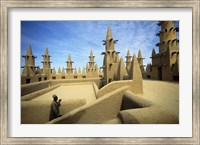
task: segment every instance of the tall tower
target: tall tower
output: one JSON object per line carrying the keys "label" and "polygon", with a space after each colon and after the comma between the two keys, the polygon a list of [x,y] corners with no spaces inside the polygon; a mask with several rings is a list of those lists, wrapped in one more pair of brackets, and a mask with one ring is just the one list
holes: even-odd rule
{"label": "tall tower", "polygon": [[112,34],[110,26],[108,26],[106,38],[106,40],[103,40],[103,45],[105,45],[105,52],[102,52],[102,55],[104,55],[103,68],[104,73],[104,77],[102,81],[104,85],[105,85],[114,80],[117,80],[117,70],[119,62],[118,52],[115,51],[115,45],[118,40],[114,40],[112,36]]}
{"label": "tall tower", "polygon": [[73,70],[72,65],[73,61],[71,61],[71,57],[69,53],[68,58],[67,62],[66,60],[67,65],[66,72],[68,74],[73,74]]}
{"label": "tall tower", "polygon": [[48,48],[46,48],[45,51],[44,55],[42,55],[43,59],[42,64],[43,62],[43,70],[42,74],[44,75],[44,80],[50,79],[49,78],[51,71],[51,63],[53,62],[50,62],[50,57],[52,56],[49,55]]}
{"label": "tall tower", "polygon": [[93,71],[95,69],[94,66],[94,62],[95,64],[94,59],[95,55],[94,57],[93,54],[92,50],[91,50],[89,58],[89,63],[88,61],[89,65],[89,69],[88,67],[89,71]]}
{"label": "tall tower", "polygon": [[130,52],[128,49],[126,59],[126,69],[128,73],[130,72],[131,64],[132,60],[131,62],[132,55],[131,57]]}
{"label": "tall tower", "polygon": [[[163,53],[167,51],[168,48],[173,49],[173,50],[178,48],[178,41],[176,36],[176,32],[180,31],[179,30],[178,26],[176,29],[174,26],[174,21],[159,21],[158,26],[161,26],[161,31],[155,35],[158,36],[160,38],[160,42],[155,45],[159,47],[159,53]],[[172,47],[173,42],[174,44]]]}
{"label": "tall tower", "polygon": [[95,56],[93,54],[92,50],[91,50],[89,58],[89,63],[88,61],[89,65],[90,66],[86,65],[87,73],[87,77],[89,78],[98,77],[98,71],[95,71],[99,69],[98,68],[97,63],[95,66],[94,58]]}
{"label": "tall tower", "polygon": [[25,65],[21,68],[24,68],[22,72],[22,79],[21,77],[22,84],[27,84],[35,81],[35,67],[36,69],[35,64],[35,58],[37,58],[33,55],[31,45],[29,45],[27,51],[26,55],[21,56],[25,58]]}
{"label": "tall tower", "polygon": [[29,45],[27,51],[26,55],[21,56],[25,58],[25,66],[27,66],[33,69],[34,71],[35,63],[35,58],[36,58],[32,53],[32,49],[31,45]]}
{"label": "tall tower", "polygon": [[141,50],[139,48],[138,54],[138,58],[137,58],[141,71],[142,75],[144,71],[143,59],[145,58],[142,57]]}
{"label": "tall tower", "polygon": [[165,80],[171,81],[172,80],[179,80],[179,70],[178,66],[179,66],[178,62],[179,58],[179,41],[177,38],[176,34],[179,30],[178,26],[176,29],[174,26],[174,21],[159,21],[158,26],[161,26],[161,30],[160,32],[156,34],[160,39],[160,42],[155,45],[158,47],[159,47],[159,53],[156,53],[154,49],[153,48],[152,55],[152,76],[151,74],[152,79]]}

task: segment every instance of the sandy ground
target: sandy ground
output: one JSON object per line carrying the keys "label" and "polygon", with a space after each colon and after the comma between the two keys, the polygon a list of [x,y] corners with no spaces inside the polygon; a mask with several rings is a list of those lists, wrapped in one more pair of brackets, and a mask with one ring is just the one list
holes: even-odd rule
{"label": "sandy ground", "polygon": [[[34,99],[30,101],[22,101],[22,123],[44,123],[48,121],[48,117],[49,113],[50,105],[52,101],[52,95],[55,94],[60,98],[62,99],[60,110],[61,114],[62,114],[66,113],[87,103],[89,103],[96,100],[93,87],[91,84],[85,84],[81,85],[63,86],[62,86],[53,90]],[[176,82],[153,81],[151,81],[153,80],[143,80],[143,92],[145,93],[138,95],[152,102],[160,105],[172,111],[178,115],[179,113],[179,84]],[[120,122],[117,119],[109,121],[106,123],[111,123],[116,122],[114,123],[118,123]]]}
{"label": "sandy ground", "polygon": [[171,111],[172,111],[178,115],[179,113],[179,83],[177,82],[171,82],[157,81],[147,80],[143,80],[143,94],[141,95],[140,96],[144,98],[162,106],[166,108]]}

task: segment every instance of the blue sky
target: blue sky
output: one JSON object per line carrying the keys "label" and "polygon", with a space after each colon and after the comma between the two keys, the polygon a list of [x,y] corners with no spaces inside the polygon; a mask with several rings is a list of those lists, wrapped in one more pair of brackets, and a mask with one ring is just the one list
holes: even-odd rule
{"label": "blue sky", "polygon": [[[73,66],[77,68],[79,67],[83,68],[89,60],[90,51],[92,50],[95,57],[95,61],[99,67],[103,65],[103,57],[100,53],[105,51],[105,46],[101,44],[103,44],[102,40],[105,40],[108,26],[111,26],[112,33],[114,40],[119,40],[115,46],[115,50],[120,52],[120,57],[123,57],[125,62],[125,57],[129,48],[131,55],[135,53],[138,54],[138,50],[140,49],[144,58],[144,65],[151,62],[150,58],[153,47],[158,53],[158,48],[154,45],[159,42],[159,38],[155,34],[160,31],[160,27],[157,25],[158,21],[21,21],[21,55],[25,55],[29,44],[32,46],[33,55],[37,56],[35,61],[35,65],[42,67],[42,63],[43,59],[41,55],[43,55],[46,48],[48,48],[51,56],[51,61],[53,62],[50,67],[54,68],[55,67],[57,71],[59,66],[61,69],[62,67],[66,68],[66,61],[70,52],[72,61],[74,61]],[[21,65],[24,66],[24,58],[21,57]],[[179,26],[178,22],[176,22],[174,26]]]}

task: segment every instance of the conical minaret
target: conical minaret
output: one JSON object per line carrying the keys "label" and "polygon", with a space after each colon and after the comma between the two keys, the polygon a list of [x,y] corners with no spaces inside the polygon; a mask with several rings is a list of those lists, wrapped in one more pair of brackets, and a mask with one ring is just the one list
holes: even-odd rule
{"label": "conical minaret", "polygon": [[89,61],[86,65],[87,78],[93,78],[98,77],[98,72],[96,70],[96,65],[98,64],[95,64],[94,59],[95,56],[93,54],[92,49],[90,52]]}
{"label": "conical minaret", "polygon": [[123,58],[121,58],[119,62],[119,66],[117,72],[118,70],[117,76],[118,80],[122,80],[126,77],[124,76],[128,76],[127,72],[124,61],[123,62]]}
{"label": "conical minaret", "polygon": [[77,71],[76,66],[74,70],[74,75],[78,76],[77,75]]}
{"label": "conical minaret", "polygon": [[130,72],[131,62],[132,55],[131,57],[130,52],[128,49],[126,59],[126,68],[127,72]]}
{"label": "conical minaret", "polygon": [[[36,75],[35,64],[35,58],[37,58],[33,55],[31,45],[29,45],[27,51],[26,55],[21,56],[25,58],[25,65],[21,68],[24,68],[22,72],[22,83],[28,83],[33,82],[33,78],[31,77],[34,77]],[[25,81],[28,80],[30,81]]]}
{"label": "conical minaret", "polygon": [[89,58],[89,63],[88,61],[89,65],[89,69],[93,71],[94,69],[94,62],[95,64],[94,59],[95,55],[94,57],[93,54],[92,50],[91,50]]}
{"label": "conical minaret", "polygon": [[36,58],[32,53],[32,49],[31,45],[29,45],[27,51],[26,55],[21,56],[25,58],[25,66],[27,66],[33,69],[34,71],[35,65],[35,58]]}
{"label": "conical minaret", "polygon": [[144,72],[144,68],[143,61],[144,58],[142,58],[141,50],[139,48],[138,54],[138,58],[137,58],[142,74]]}
{"label": "conical minaret", "polygon": [[63,66],[62,69],[61,75],[64,76],[65,76],[65,70]]}
{"label": "conical minaret", "polygon": [[105,45],[105,52],[102,52],[102,55],[104,55],[103,67],[101,68],[103,68],[103,72],[104,76],[103,80],[102,80],[104,85],[105,85],[110,82],[116,79],[117,74],[117,70],[119,61],[118,52],[115,51],[115,45],[117,41],[118,40],[114,40],[112,34],[111,28],[112,27],[108,26],[106,38],[106,40],[103,40],[103,45]]}
{"label": "conical minaret", "polygon": [[67,66],[66,73],[68,74],[72,74],[73,72],[72,63],[74,62],[71,61],[71,57],[69,53],[68,58],[67,62],[66,60]]}
{"label": "conical minaret", "polygon": [[42,64],[43,62],[43,74],[47,77],[49,77],[49,70],[51,70],[51,63],[53,62],[50,62],[50,57],[52,56],[49,55],[48,48],[46,48],[44,54],[43,56],[42,54],[43,59]]}
{"label": "conical minaret", "polygon": [[153,48],[152,52],[152,56],[153,58],[156,53],[154,48]]}
{"label": "conical minaret", "polygon": [[61,70],[59,66],[57,74],[61,74]]}
{"label": "conical minaret", "polygon": [[114,51],[115,50],[114,45],[114,41],[112,37],[112,34],[110,26],[108,26],[106,38],[105,42],[104,40],[106,47],[106,51]]}

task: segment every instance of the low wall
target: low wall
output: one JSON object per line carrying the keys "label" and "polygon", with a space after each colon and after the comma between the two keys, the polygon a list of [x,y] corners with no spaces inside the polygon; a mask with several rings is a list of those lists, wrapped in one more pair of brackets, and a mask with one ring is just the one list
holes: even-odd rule
{"label": "low wall", "polygon": [[142,108],[151,106],[153,103],[147,100],[142,98],[143,97],[138,96],[130,91],[128,90],[124,93],[121,107],[121,110],[133,109],[138,108]]}
{"label": "low wall", "polygon": [[83,123],[100,123],[113,119],[117,117],[117,113],[120,111],[122,99],[124,92],[130,88],[128,86],[124,86],[122,87],[117,89],[105,95],[99,99],[98,99],[90,104],[85,105],[70,112],[66,114],[61,117],[55,119],[47,123],[60,124],[64,124]]}
{"label": "low wall", "polygon": [[156,104],[153,103],[136,95],[128,90],[124,94],[121,111],[118,113],[118,117],[121,119],[122,123],[127,124],[178,124],[179,122],[179,117],[173,112],[160,105]]}
{"label": "low wall", "polygon": [[124,110],[119,112],[118,115],[118,116],[121,120],[123,124],[178,124],[179,122],[178,116],[172,112],[159,105],[151,105],[153,106],[142,108],[134,109]]}
{"label": "low wall", "polygon": [[97,98],[99,98],[110,92],[115,90],[121,87],[125,86],[129,86],[131,91],[136,94],[142,94],[143,92],[143,85],[141,84],[137,84],[137,82],[130,80],[124,80],[122,81],[114,81],[108,84],[99,90],[97,94]]}
{"label": "low wall", "polygon": [[32,93],[30,93],[21,97],[21,101],[29,101],[37,97],[46,93],[55,89],[59,87],[61,85],[55,85],[51,87],[50,87],[40,90],[36,91]]}
{"label": "low wall", "polygon": [[95,83],[93,83],[93,87],[95,94],[97,100],[97,94],[99,90],[99,89]]}
{"label": "low wall", "polygon": [[46,81],[38,82],[27,84],[21,85],[21,96],[23,96],[33,92],[47,88],[48,88],[51,82],[52,81],[48,80]]}
{"label": "low wall", "polygon": [[97,86],[99,89],[100,85],[100,79],[98,78],[85,78],[83,79],[69,79],[63,80],[65,79],[61,80],[63,79],[57,80],[49,80],[45,81],[37,82],[34,83],[21,85],[21,96],[23,96],[34,92],[37,91],[47,88],[50,86],[59,85],[57,84],[66,83],[70,83],[85,82],[94,82]]}
{"label": "low wall", "polygon": [[100,83],[100,78],[82,78],[78,79],[66,79],[54,80],[50,80],[51,82],[52,87],[54,85],[56,85],[62,83],[71,83],[86,82],[92,82],[96,83],[96,84],[98,87],[99,89]]}

